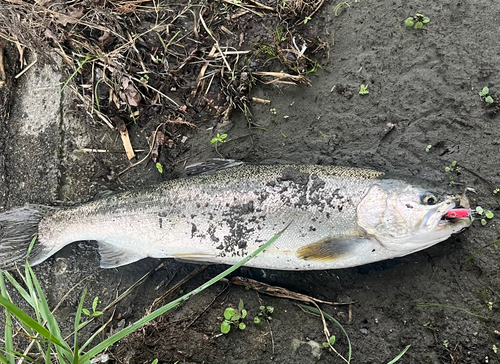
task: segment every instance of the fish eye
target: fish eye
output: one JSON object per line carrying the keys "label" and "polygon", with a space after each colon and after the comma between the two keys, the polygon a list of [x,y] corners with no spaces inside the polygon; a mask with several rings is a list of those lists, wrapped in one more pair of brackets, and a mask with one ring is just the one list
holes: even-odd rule
{"label": "fish eye", "polygon": [[421,203],[427,205],[435,205],[439,200],[439,199],[435,194],[431,193],[427,193],[421,197]]}

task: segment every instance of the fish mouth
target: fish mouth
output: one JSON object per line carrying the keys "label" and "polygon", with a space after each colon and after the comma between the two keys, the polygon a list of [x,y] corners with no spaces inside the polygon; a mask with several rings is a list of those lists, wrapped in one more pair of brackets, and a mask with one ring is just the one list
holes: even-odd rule
{"label": "fish mouth", "polygon": [[443,211],[440,219],[436,227],[438,228],[448,226],[454,224],[461,223],[468,226],[472,221],[472,211],[469,204],[468,200],[463,196],[458,196],[455,200],[448,205]]}

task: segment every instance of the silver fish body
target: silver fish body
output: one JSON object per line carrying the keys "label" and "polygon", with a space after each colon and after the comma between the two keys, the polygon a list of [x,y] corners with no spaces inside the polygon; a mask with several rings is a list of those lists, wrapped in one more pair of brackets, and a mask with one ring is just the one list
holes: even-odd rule
{"label": "silver fish body", "polygon": [[[31,264],[39,264],[65,246],[76,241],[91,240],[98,241],[102,267],[117,267],[147,257],[181,259],[191,261],[233,264],[288,226],[280,238],[270,247],[249,262],[247,266],[285,270],[306,270],[350,267],[409,254],[437,243],[469,226],[471,219],[443,219],[444,215],[458,204],[468,208],[468,202],[464,196],[442,196],[397,180],[384,180],[380,172],[344,167],[310,166],[253,166],[245,165],[209,174],[166,182],[150,189],[119,194],[71,208],[42,210],[34,206],[24,207],[25,215],[38,222],[31,222],[30,229],[38,233],[38,240],[30,259]],[[6,265],[20,258],[12,253],[2,255],[3,247],[15,247],[22,238],[11,239],[5,234],[0,239],[0,259]],[[5,222],[9,212],[0,217],[0,226],[9,227]],[[10,213],[11,221],[21,210]]]}

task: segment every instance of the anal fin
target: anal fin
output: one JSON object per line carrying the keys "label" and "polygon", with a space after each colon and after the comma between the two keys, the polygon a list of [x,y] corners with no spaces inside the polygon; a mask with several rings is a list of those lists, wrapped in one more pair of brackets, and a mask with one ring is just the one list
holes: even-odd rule
{"label": "anal fin", "polygon": [[132,251],[121,248],[114,245],[101,242],[98,242],[98,250],[101,257],[100,266],[103,268],[113,268],[129,264],[137,261],[147,257],[147,255]]}
{"label": "anal fin", "polygon": [[304,260],[331,261],[355,254],[358,247],[367,241],[367,239],[360,237],[351,237],[348,236],[344,237],[332,237],[326,238],[315,243],[309,244],[302,247],[297,250],[297,257]]}

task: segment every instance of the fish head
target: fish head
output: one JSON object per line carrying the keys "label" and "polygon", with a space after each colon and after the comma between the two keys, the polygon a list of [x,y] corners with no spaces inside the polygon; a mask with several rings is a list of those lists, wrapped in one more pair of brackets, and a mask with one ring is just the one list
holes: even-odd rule
{"label": "fish head", "polygon": [[358,225],[366,237],[376,240],[388,250],[401,253],[400,256],[429,247],[446,239],[453,234],[461,231],[472,224],[471,217],[463,218],[447,218],[447,212],[457,207],[470,208],[468,199],[462,195],[444,195],[423,188],[415,187],[402,181],[392,180],[383,180],[372,185],[367,193],[357,207],[357,217]]}

